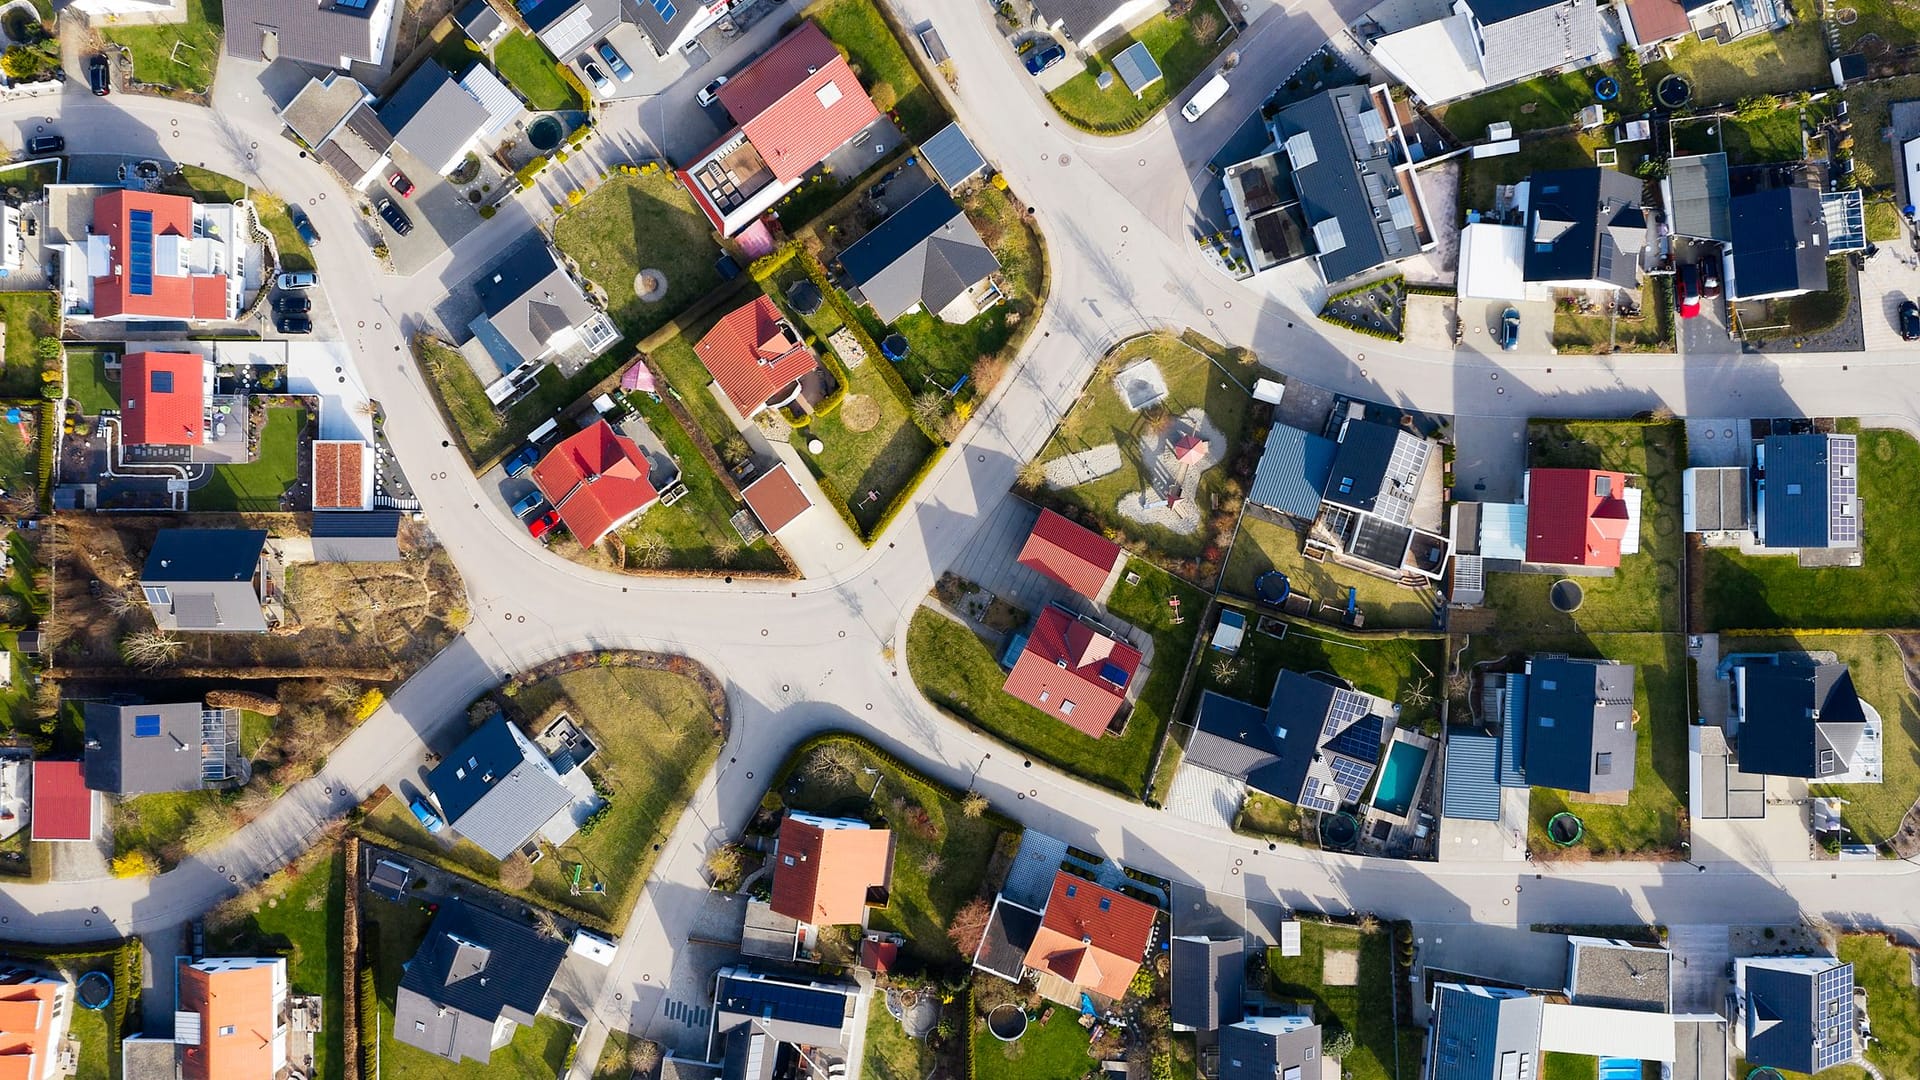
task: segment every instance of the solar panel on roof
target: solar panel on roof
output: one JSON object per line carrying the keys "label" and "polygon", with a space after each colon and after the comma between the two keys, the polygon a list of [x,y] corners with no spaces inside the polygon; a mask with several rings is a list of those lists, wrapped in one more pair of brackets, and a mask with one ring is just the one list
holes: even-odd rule
{"label": "solar panel on roof", "polygon": [[161,718],[159,714],[140,714],[135,716],[135,726],[134,733],[135,737],[158,737],[161,733]]}
{"label": "solar panel on roof", "polygon": [[1101,678],[1115,686],[1124,687],[1128,684],[1129,678],[1128,672],[1124,668],[1112,663],[1103,663],[1100,673]]}
{"label": "solar panel on roof", "polygon": [[1372,774],[1370,767],[1337,756],[1332,762],[1332,770],[1335,782],[1342,790],[1344,796],[1348,798],[1356,798],[1366,785]]}
{"label": "solar panel on roof", "polygon": [[334,8],[339,9],[357,11],[365,10],[369,6],[370,0],[334,0]]}
{"label": "solar panel on roof", "polygon": [[153,213],[146,210],[135,210],[130,212],[130,233],[128,243],[128,266],[129,290],[132,294],[151,296],[153,292]]}

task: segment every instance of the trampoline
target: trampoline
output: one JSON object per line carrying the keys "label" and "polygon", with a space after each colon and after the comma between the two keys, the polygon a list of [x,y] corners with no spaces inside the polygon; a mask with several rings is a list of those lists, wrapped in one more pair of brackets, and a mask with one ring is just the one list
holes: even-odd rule
{"label": "trampoline", "polygon": [[536,150],[544,153],[552,150],[559,145],[566,133],[564,124],[556,117],[548,115],[539,117],[527,124],[526,133],[529,144]]}
{"label": "trampoline", "polygon": [[1583,590],[1580,584],[1570,579],[1562,579],[1555,582],[1550,588],[1550,603],[1556,611],[1569,614],[1578,610],[1583,602]]}
{"label": "trampoline", "polygon": [[1773,1067],[1765,1066],[1751,1068],[1746,1075],[1746,1080],[1784,1080],[1783,1074]]}
{"label": "trampoline", "polygon": [[1359,836],[1359,824],[1352,815],[1344,813],[1321,816],[1320,829],[1322,846],[1328,848],[1350,848],[1355,844]]}
{"label": "trampoline", "polygon": [[822,294],[818,287],[810,280],[804,280],[795,283],[787,292],[787,298],[798,314],[804,317],[813,315],[818,312],[823,302]]}
{"label": "trampoline", "polygon": [[1289,577],[1278,570],[1270,570],[1257,579],[1255,585],[1256,596],[1262,603],[1279,607],[1289,596],[1291,591]]}
{"label": "trampoline", "polygon": [[909,354],[910,348],[908,341],[903,335],[896,333],[887,336],[880,345],[883,356],[891,362],[898,362],[903,359]]}
{"label": "trampoline", "polygon": [[112,980],[104,971],[95,970],[84,973],[76,984],[76,999],[83,1008],[95,1011],[102,1010],[112,1001],[114,990]]}
{"label": "trampoline", "polygon": [[1671,109],[1677,109],[1687,104],[1691,100],[1692,90],[1690,83],[1679,75],[1669,74],[1661,80],[1656,89],[1656,98],[1662,106]]}
{"label": "trampoline", "polygon": [[1546,831],[1550,841],[1561,847],[1569,847],[1580,840],[1584,832],[1583,825],[1579,817],[1564,811],[1555,814],[1546,824]]}
{"label": "trampoline", "polygon": [[1619,95],[1619,84],[1613,76],[1602,76],[1595,81],[1593,89],[1597,100],[1604,102],[1614,101]]}
{"label": "trampoline", "polygon": [[1016,1003],[1002,1003],[993,1009],[987,1019],[989,1029],[996,1038],[1004,1042],[1013,1042],[1023,1035],[1028,1025],[1028,1018],[1024,1009]]}

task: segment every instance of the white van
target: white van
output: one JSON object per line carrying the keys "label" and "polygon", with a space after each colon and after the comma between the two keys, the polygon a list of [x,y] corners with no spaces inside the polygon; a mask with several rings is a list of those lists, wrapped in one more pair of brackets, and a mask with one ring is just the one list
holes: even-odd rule
{"label": "white van", "polygon": [[1210,108],[1219,101],[1229,92],[1230,86],[1224,76],[1216,74],[1211,80],[1197,91],[1182,110],[1182,114],[1188,122],[1196,121]]}

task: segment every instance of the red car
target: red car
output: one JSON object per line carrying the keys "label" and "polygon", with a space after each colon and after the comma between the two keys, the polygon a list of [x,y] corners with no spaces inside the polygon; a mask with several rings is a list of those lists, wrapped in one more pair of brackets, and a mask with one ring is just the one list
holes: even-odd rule
{"label": "red car", "polygon": [[410,197],[414,189],[414,184],[401,172],[396,171],[389,179],[392,188],[404,198]]}
{"label": "red car", "polygon": [[1678,308],[1681,318],[1695,318],[1701,313],[1701,297],[1699,281],[1699,267],[1694,264],[1683,264],[1678,271]]}
{"label": "red car", "polygon": [[536,539],[544,538],[560,521],[560,515],[558,510],[552,510],[544,515],[531,519],[528,523],[529,533]]}

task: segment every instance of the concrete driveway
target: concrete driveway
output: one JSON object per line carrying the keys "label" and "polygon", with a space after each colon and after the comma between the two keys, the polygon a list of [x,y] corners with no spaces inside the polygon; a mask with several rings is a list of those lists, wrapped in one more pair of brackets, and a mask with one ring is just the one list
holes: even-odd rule
{"label": "concrete driveway", "polygon": [[[457,189],[426,164],[395,143],[392,149],[393,165],[383,170],[378,186],[369,185],[367,195],[376,207],[381,199],[390,197],[413,222],[414,228],[407,236],[399,236],[376,215],[368,219],[388,247],[394,274],[410,275],[441,255],[480,223],[477,209],[466,202]],[[410,196],[403,197],[390,185],[393,172],[402,172],[415,186]]]}
{"label": "concrete driveway", "polygon": [[1463,330],[1462,348],[1494,358],[1507,355],[1498,342],[1500,323],[1507,308],[1517,309],[1521,317],[1520,343],[1516,353],[1530,356],[1549,355],[1553,354],[1552,333],[1554,322],[1554,304],[1550,301],[1523,301],[1515,302],[1466,299],[1458,302],[1456,311]]}
{"label": "concrete driveway", "polygon": [[1920,272],[1903,257],[1894,244],[1880,249],[1867,263],[1859,278],[1865,348],[1869,351],[1910,349],[1900,335],[1898,313],[1901,304],[1910,299],[1920,300]]}

